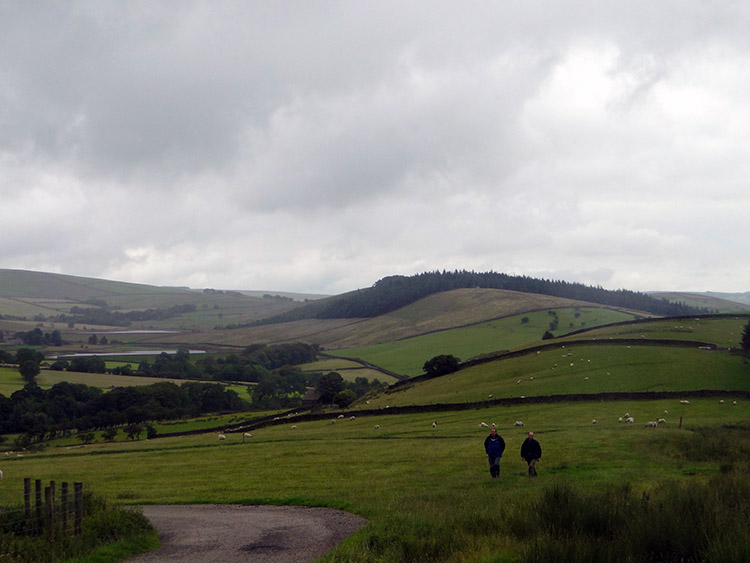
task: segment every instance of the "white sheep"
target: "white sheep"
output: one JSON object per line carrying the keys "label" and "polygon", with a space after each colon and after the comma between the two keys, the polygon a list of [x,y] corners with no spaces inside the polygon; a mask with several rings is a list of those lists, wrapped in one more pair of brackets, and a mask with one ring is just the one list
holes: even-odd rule
{"label": "white sheep", "polygon": [[297,429],[297,425],[293,425],[292,424],[291,429],[295,430]]}
{"label": "white sheep", "polygon": [[491,427],[495,428],[496,426],[497,425],[493,422],[492,424],[491,422]]}
{"label": "white sheep", "polygon": [[341,419],[345,418],[344,417],[344,416],[345,415],[341,414],[336,418]]}
{"label": "white sheep", "polygon": [[488,397],[489,398],[493,398],[493,394],[489,394]]}
{"label": "white sheep", "polygon": [[619,423],[623,423],[624,421],[623,417],[619,417],[618,421]]}
{"label": "white sheep", "polygon": [[633,423],[635,422],[633,417],[628,417],[626,420],[627,423]]}
{"label": "white sheep", "polygon": [[722,398],[719,402],[719,404],[724,404],[724,400]]}
{"label": "white sheep", "polygon": [[691,404],[690,403],[690,401],[688,400],[680,400],[680,404],[687,405]]}
{"label": "white sheep", "polygon": [[479,425],[479,427],[483,428],[487,428],[488,426],[485,422],[481,422]]}
{"label": "white sheep", "polygon": [[2,481],[3,477],[3,472],[4,471],[0,470],[0,481]]}
{"label": "white sheep", "polygon": [[590,379],[588,378],[590,377],[586,376],[584,378],[585,381],[587,381]]}
{"label": "white sheep", "polygon": [[243,438],[251,438],[254,436],[251,433],[247,433],[247,432],[243,434]]}
{"label": "white sheep", "polygon": [[664,415],[667,415],[668,414],[668,410],[665,410],[664,413]]}
{"label": "white sheep", "polygon": [[355,416],[351,416],[349,419],[350,421],[354,421],[356,417]]}
{"label": "white sheep", "polygon": [[380,425],[375,425],[374,428],[375,429],[377,430],[380,429]]}
{"label": "white sheep", "polygon": [[435,422],[432,423],[432,428],[436,428],[437,427],[437,423]]}
{"label": "white sheep", "polygon": [[735,406],[737,405],[737,401],[735,399],[732,404]]}
{"label": "white sheep", "polygon": [[331,424],[335,424],[336,422],[335,418],[334,420],[333,418],[331,421]]}
{"label": "white sheep", "polygon": [[657,422],[655,421],[648,421],[645,426],[651,428],[656,428],[657,426]]}
{"label": "white sheep", "polygon": [[223,434],[219,434],[218,436],[218,440],[222,441],[226,439],[226,436]]}
{"label": "white sheep", "polygon": [[524,425],[524,423],[522,421],[518,420],[516,422],[515,420],[514,426],[519,427],[523,427]]}
{"label": "white sheep", "polygon": [[598,421],[595,417],[592,421],[592,424],[597,424],[598,422]]}
{"label": "white sheep", "polygon": [[664,418],[660,418],[657,420],[657,424],[666,424],[666,420]]}

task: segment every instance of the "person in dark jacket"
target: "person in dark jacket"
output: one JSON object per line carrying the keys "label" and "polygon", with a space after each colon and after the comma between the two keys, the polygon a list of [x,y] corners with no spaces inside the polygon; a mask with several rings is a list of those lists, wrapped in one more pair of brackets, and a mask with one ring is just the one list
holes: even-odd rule
{"label": "person in dark jacket", "polygon": [[528,463],[528,471],[530,477],[536,477],[537,473],[535,467],[536,462],[541,458],[542,453],[540,443],[534,439],[534,433],[529,431],[528,437],[523,443],[521,447],[521,458]]}
{"label": "person in dark jacket", "polygon": [[484,441],[485,450],[488,457],[490,468],[490,473],[493,479],[500,476],[500,461],[505,448],[505,443],[502,437],[497,433],[496,428],[492,427],[490,435]]}

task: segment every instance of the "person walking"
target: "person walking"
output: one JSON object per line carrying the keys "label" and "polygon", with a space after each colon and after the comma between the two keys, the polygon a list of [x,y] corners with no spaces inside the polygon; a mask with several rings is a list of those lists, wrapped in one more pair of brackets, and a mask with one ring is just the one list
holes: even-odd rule
{"label": "person walking", "polygon": [[505,447],[505,443],[502,437],[497,432],[496,428],[493,427],[489,436],[485,439],[484,444],[486,453],[488,456],[491,477],[496,478],[500,476],[500,463]]}
{"label": "person walking", "polygon": [[536,477],[537,473],[535,467],[536,462],[541,458],[542,454],[541,447],[538,441],[534,440],[534,432],[528,432],[528,438],[523,443],[521,447],[521,458],[528,463],[528,471],[530,477]]}

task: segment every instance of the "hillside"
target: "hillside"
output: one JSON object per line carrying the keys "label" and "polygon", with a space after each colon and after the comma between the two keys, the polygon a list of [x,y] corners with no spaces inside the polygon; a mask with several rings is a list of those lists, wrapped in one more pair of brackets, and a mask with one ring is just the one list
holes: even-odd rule
{"label": "hillside", "polygon": [[263,320],[262,323],[285,322],[310,318],[372,318],[392,312],[433,294],[464,288],[478,288],[507,290],[573,299],[603,305],[641,311],[664,316],[698,314],[711,312],[705,309],[655,298],[645,294],[622,289],[613,291],[581,284],[488,272],[481,273],[462,271],[448,272],[429,272],[412,276],[392,276],[381,279],[371,287],[310,303],[295,310]]}
{"label": "hillside", "polygon": [[371,345],[390,342],[533,311],[556,308],[591,307],[603,307],[599,305],[557,297],[503,290],[474,288],[452,290],[431,295],[398,310],[374,318],[326,319],[310,319],[225,330],[217,330],[207,333],[156,336],[155,341],[174,344],[181,343],[192,345],[203,344],[239,346],[243,343],[274,343],[298,340],[319,345],[329,350]]}
{"label": "hillside", "polygon": [[[659,299],[663,299],[673,303],[680,303],[694,307],[704,308],[714,312],[723,313],[745,312],[750,311],[750,294],[731,294],[709,293],[671,292],[649,292],[649,295]],[[742,300],[741,296],[746,296],[746,300]]]}

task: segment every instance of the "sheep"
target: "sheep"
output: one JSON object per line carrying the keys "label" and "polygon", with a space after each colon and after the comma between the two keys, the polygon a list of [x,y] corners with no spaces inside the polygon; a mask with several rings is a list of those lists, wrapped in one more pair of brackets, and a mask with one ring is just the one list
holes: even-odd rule
{"label": "sheep", "polygon": [[654,428],[658,427],[657,426],[657,422],[655,421],[650,421],[646,423],[645,427]]}
{"label": "sheep", "polygon": [[380,425],[375,425],[374,428],[375,429],[377,430],[380,429]]}
{"label": "sheep", "polygon": [[333,418],[331,421],[331,424],[335,424],[336,422],[335,418],[334,420]]}
{"label": "sheep", "polygon": [[2,481],[3,477],[3,472],[4,471],[0,470],[0,481]]}
{"label": "sheep", "polygon": [[690,403],[690,401],[688,400],[680,400],[680,404],[687,405],[691,404]]}
{"label": "sheep", "polygon": [[635,422],[633,417],[628,417],[626,420],[627,423],[633,423]]}
{"label": "sheep", "polygon": [[590,379],[588,378],[590,377],[586,376],[584,378],[585,381],[587,381]]}
{"label": "sheep", "polygon": [[664,415],[667,415],[668,414],[668,410],[665,410],[664,413]]}
{"label": "sheep", "polygon": [[529,380],[533,381],[533,379],[534,379],[532,375],[531,377],[530,375]]}
{"label": "sheep", "polygon": [[292,424],[291,429],[295,430],[297,429],[297,425],[293,425]]}
{"label": "sheep", "polygon": [[352,421],[354,421],[356,417],[354,416],[350,416],[349,420]]}
{"label": "sheep", "polygon": [[519,427],[523,427],[524,425],[524,423],[522,421],[518,420],[516,422],[515,420],[514,426]]}
{"label": "sheep", "polygon": [[495,428],[496,426],[497,425],[493,422],[492,424],[491,422],[491,427]]}
{"label": "sheep", "polygon": [[598,422],[598,421],[595,417],[592,421],[592,424],[597,424]]}
{"label": "sheep", "polygon": [[432,423],[432,428],[436,428],[437,427],[437,423],[435,422]]}
{"label": "sheep", "polygon": [[518,381],[517,379],[517,384],[520,384],[521,382],[520,378]]}
{"label": "sheep", "polygon": [[218,436],[218,440],[222,441],[226,439],[226,436],[223,434],[219,434]]}
{"label": "sheep", "polygon": [[736,406],[737,405],[737,401],[735,399],[732,404],[734,405],[732,406]]}
{"label": "sheep", "polygon": [[483,428],[487,428],[488,426],[485,422],[481,422],[479,425],[479,427]]}
{"label": "sheep", "polygon": [[660,418],[657,420],[657,424],[666,424],[666,420],[664,418]]}
{"label": "sheep", "polygon": [[345,415],[341,414],[336,418],[341,419],[345,418],[344,417],[344,416]]}
{"label": "sheep", "polygon": [[493,394],[489,394],[488,397],[488,398],[492,399],[490,398],[493,398]]}
{"label": "sheep", "polygon": [[723,399],[719,401],[719,404],[724,404],[724,400]]}
{"label": "sheep", "polygon": [[623,417],[619,417],[618,421],[619,423],[623,423],[624,421]]}
{"label": "sheep", "polygon": [[251,438],[254,436],[251,433],[247,433],[247,432],[243,434],[243,438]]}

